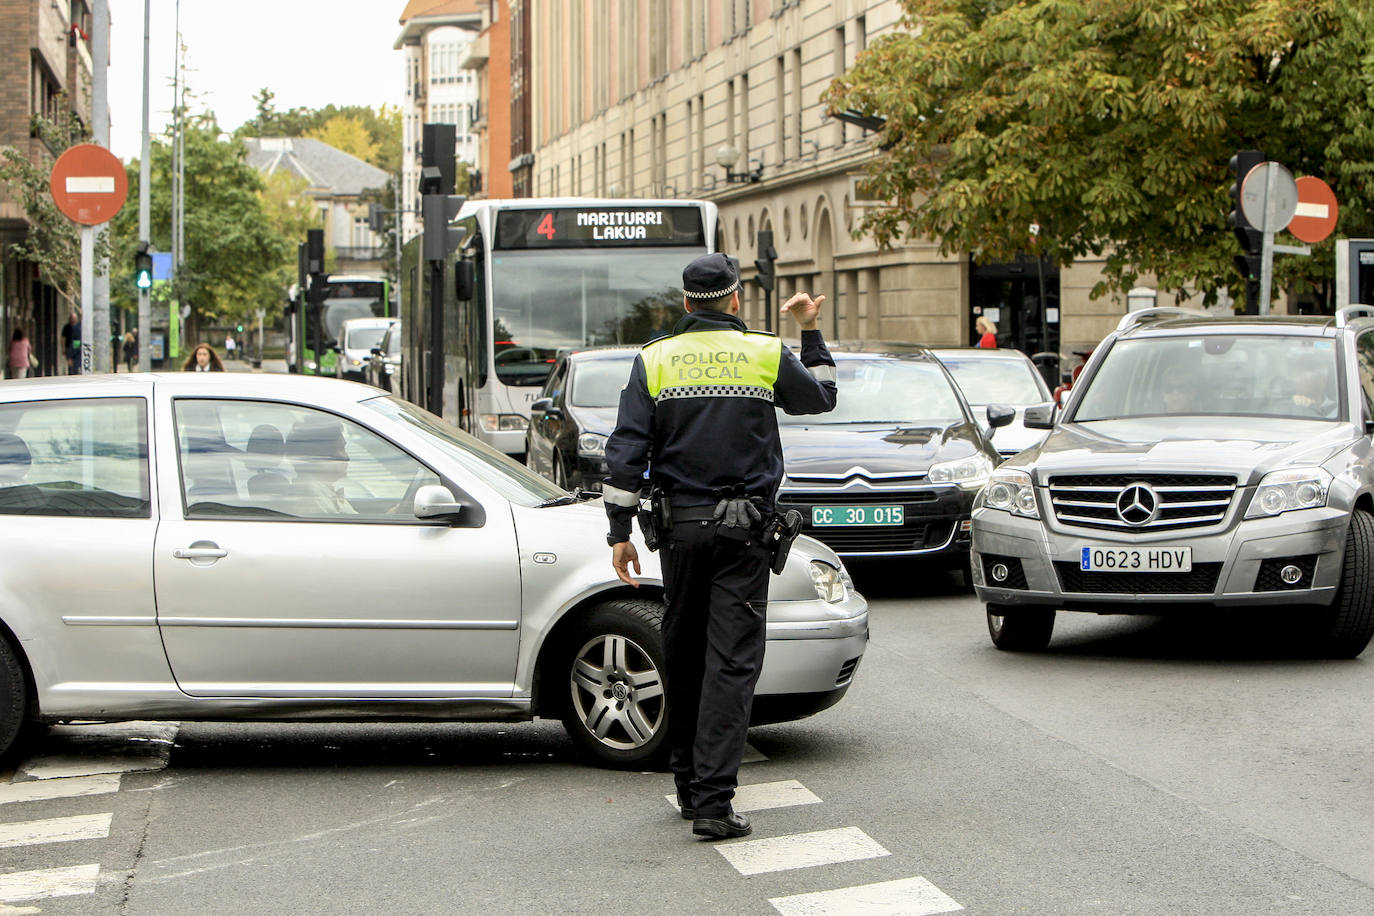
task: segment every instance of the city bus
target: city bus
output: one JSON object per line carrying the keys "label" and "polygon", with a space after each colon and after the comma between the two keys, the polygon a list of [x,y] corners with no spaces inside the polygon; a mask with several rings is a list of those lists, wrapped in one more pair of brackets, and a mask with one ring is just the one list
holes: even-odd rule
{"label": "city bus", "polygon": [[561,351],[593,346],[642,343],[669,332],[682,315],[681,271],[692,258],[716,250],[718,211],[712,202],[671,199],[530,198],[466,202],[451,226],[464,230],[459,250],[445,264],[439,322],[431,306],[431,266],[422,259],[422,236],[411,240],[403,249],[400,305],[403,333],[400,395],[446,419],[508,455],[523,456],[530,404],[536,399]]}
{"label": "city bus", "polygon": [[[345,320],[363,317],[392,317],[394,313],[388,280],[376,277],[332,274],[325,279],[322,305],[312,306],[307,295],[304,307],[297,305],[290,314],[287,356],[289,372],[304,374],[335,376],[338,354],[333,348],[337,345],[339,332]],[[293,286],[289,296],[294,304],[301,300],[297,287]]]}

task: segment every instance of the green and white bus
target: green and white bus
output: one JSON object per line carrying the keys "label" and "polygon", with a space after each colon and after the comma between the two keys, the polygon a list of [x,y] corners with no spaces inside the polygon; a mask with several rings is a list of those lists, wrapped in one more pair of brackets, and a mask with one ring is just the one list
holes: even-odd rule
{"label": "green and white bus", "polygon": [[[290,313],[287,355],[288,372],[334,377],[336,370],[338,337],[344,320],[363,317],[392,317],[395,311],[390,298],[389,282],[385,278],[330,274],[325,280],[322,302],[319,306],[311,305],[309,296]],[[302,298],[294,285],[290,294],[293,302],[299,303]]]}
{"label": "green and white bus", "polygon": [[529,412],[560,352],[592,346],[642,343],[668,332],[682,315],[681,274],[689,260],[716,249],[718,210],[712,202],[671,199],[530,198],[466,202],[451,226],[465,230],[459,251],[445,263],[441,312],[431,309],[431,266],[422,259],[422,236],[411,240],[403,249],[400,307],[403,335],[400,393],[507,454],[523,456]]}

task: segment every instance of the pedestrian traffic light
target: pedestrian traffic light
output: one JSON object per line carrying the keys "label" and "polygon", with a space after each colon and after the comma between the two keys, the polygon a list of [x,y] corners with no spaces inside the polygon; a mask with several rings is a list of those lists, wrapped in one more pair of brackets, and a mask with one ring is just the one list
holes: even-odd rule
{"label": "pedestrian traffic light", "polygon": [[244,330],[244,324],[236,324],[236,332],[241,334]]}
{"label": "pedestrian traffic light", "polygon": [[140,243],[135,254],[134,272],[136,287],[140,290],[149,290],[152,285],[152,257],[148,250],[148,242]]}
{"label": "pedestrian traffic light", "polygon": [[776,283],[775,265],[777,253],[773,245],[773,234],[771,230],[759,230],[757,237],[757,249],[759,257],[755,261],[756,274],[755,281],[763,290],[770,292],[775,289]]}
{"label": "pedestrian traffic light", "polygon": [[1245,216],[1241,201],[1244,180],[1251,170],[1265,162],[1265,154],[1258,150],[1240,150],[1230,160],[1229,165],[1233,175],[1233,183],[1230,188],[1230,196],[1232,200],[1232,209],[1228,215],[1228,224],[1232,227],[1236,237],[1244,252],[1248,254],[1258,254],[1262,251],[1263,233],[1251,224]]}
{"label": "pedestrian traffic light", "polygon": [[1234,255],[1233,261],[1238,271],[1246,281],[1258,283],[1261,275],[1261,266],[1262,256],[1257,254]]}

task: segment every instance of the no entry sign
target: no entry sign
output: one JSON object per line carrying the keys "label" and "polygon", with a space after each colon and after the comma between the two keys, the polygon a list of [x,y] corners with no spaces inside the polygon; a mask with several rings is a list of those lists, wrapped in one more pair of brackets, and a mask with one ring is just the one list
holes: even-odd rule
{"label": "no entry sign", "polygon": [[50,179],[50,189],[55,202],[60,211],[75,222],[90,226],[101,224],[113,218],[125,202],[128,190],[127,176],[123,164],[109,151],[97,144],[81,144],[68,149],[55,162]]}
{"label": "no entry sign", "polygon": [[1338,215],[1338,203],[1333,191],[1322,179],[1311,176],[1304,176],[1296,180],[1298,199],[1295,215],[1287,227],[1288,231],[1302,241],[1314,244],[1326,239],[1335,228]]}

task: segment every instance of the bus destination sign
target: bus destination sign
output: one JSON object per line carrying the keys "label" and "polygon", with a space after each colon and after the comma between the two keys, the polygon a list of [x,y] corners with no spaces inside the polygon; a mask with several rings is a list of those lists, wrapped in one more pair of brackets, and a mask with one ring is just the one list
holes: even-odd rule
{"label": "bus destination sign", "polygon": [[637,246],[704,246],[705,242],[700,208],[693,206],[613,206],[609,207],[561,207],[557,208],[504,210],[497,214],[495,248],[503,249],[632,247]]}

